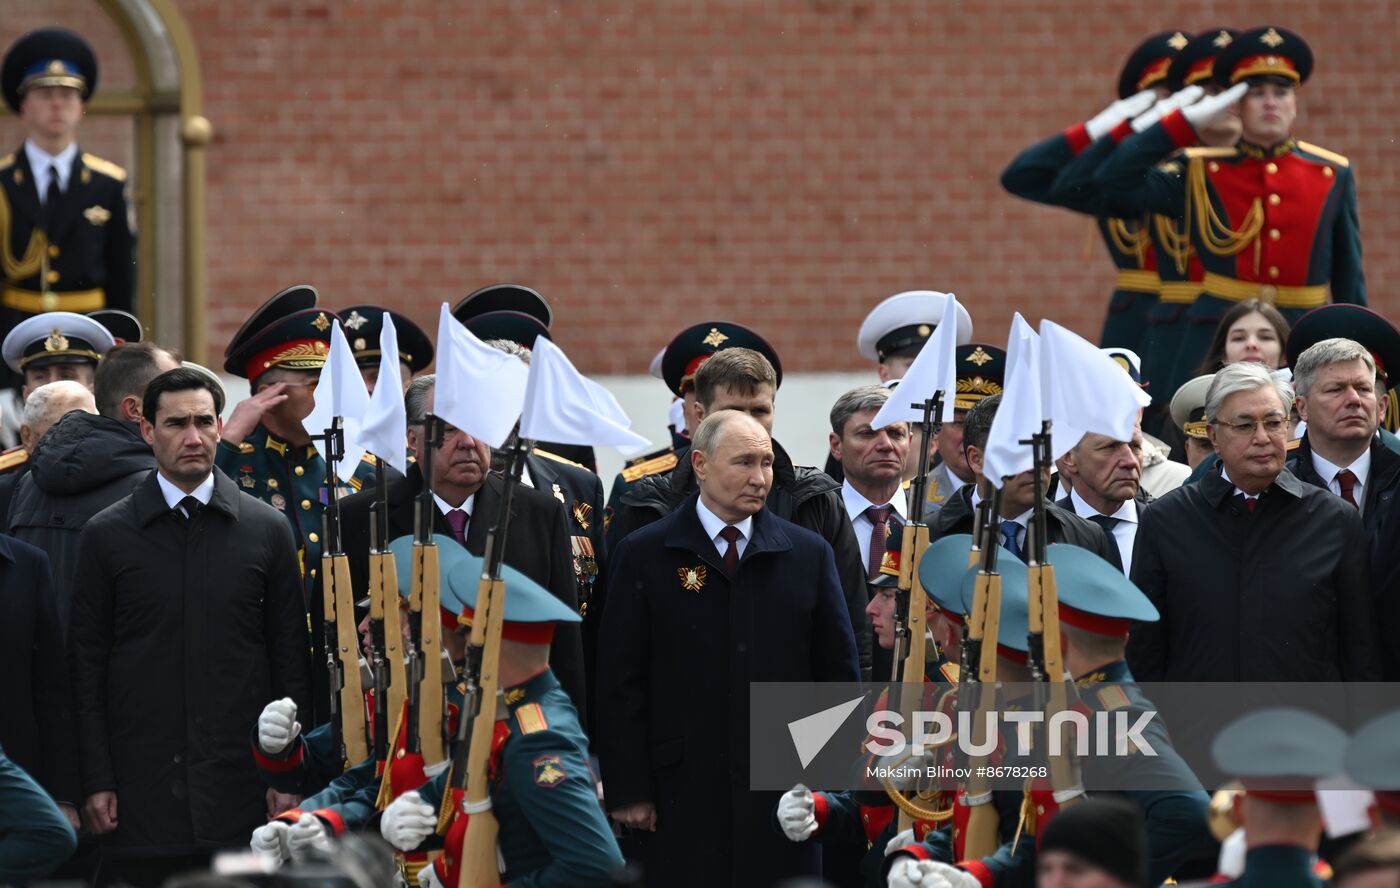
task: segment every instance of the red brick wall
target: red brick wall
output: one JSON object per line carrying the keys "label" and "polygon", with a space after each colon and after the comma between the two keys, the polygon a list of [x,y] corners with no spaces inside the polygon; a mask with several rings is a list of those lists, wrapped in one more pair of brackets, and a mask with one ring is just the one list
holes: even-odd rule
{"label": "red brick wall", "polygon": [[[1400,309],[1388,286],[1400,278],[1400,182],[1394,169],[1400,98],[1390,64],[1398,3],[1365,0],[1332,5],[1300,0],[1156,4],[1031,0],[951,3],[916,0],[658,0],[648,3],[391,0],[180,0],[202,57],[207,113],[217,133],[209,155],[210,346],[218,350],[252,307],[286,283],[312,281],[331,304],[381,300],[433,326],[437,305],[497,279],[533,283],[556,305],[558,340],[587,372],[643,372],[650,356],[682,325],[720,315],[748,322],[772,339],[792,371],[860,367],[853,340],[860,318],[877,299],[913,286],[954,290],[973,312],[979,338],[1002,340],[1012,309],[1049,316],[1096,336],[1112,274],[1084,219],[1009,198],[996,183],[1000,170],[1022,146],[1095,112],[1110,99],[1119,63],[1135,41],[1152,30],[1273,22],[1310,39],[1319,62],[1301,100],[1300,135],[1351,157],[1357,170],[1371,302],[1385,312]],[[91,25],[102,14],[91,0],[0,0],[0,41],[46,20],[90,29],[111,71],[124,68],[114,28]],[[107,123],[86,138],[91,149],[121,159],[120,130]],[[0,142],[17,143],[14,121],[3,121]]]}

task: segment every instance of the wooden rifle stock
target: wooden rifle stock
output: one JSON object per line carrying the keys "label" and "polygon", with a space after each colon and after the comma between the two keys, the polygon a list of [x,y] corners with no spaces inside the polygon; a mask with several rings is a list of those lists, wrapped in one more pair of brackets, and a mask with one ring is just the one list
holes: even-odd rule
{"label": "wooden rifle stock", "polygon": [[[980,748],[987,743],[987,717],[996,702],[997,654],[1001,608],[1001,577],[996,571],[999,493],[994,493],[983,514],[981,550],[982,566],[977,578],[964,646],[969,655],[970,670],[964,674],[959,686],[959,701],[975,711],[971,727],[972,743]],[[979,859],[993,854],[999,846],[999,817],[991,799],[991,782],[984,769],[990,760],[990,754],[972,757],[968,762],[969,774],[964,786],[969,815],[964,831],[963,859]],[[964,703],[964,692],[972,698]]]}
{"label": "wooden rifle stock", "polygon": [[497,821],[491,809],[489,767],[497,705],[500,652],[506,589],[503,580],[483,576],[479,585],[469,644],[482,650],[479,674],[476,684],[481,710],[477,717],[485,713],[486,719],[472,727],[467,758],[465,791],[463,798],[464,812],[470,817],[464,834],[458,888],[499,884],[501,876],[496,855]]}
{"label": "wooden rifle stock", "polygon": [[367,740],[364,692],[359,665],[359,641],[355,623],[354,597],[351,586],[348,558],[344,553],[332,554],[326,553],[322,559],[326,604],[325,618],[335,626],[336,652],[340,674],[338,697],[346,767],[365,760],[370,752]]}
{"label": "wooden rifle stock", "polygon": [[415,542],[411,552],[415,562],[411,576],[416,587],[412,595],[419,603],[419,638],[415,638],[419,672],[417,733],[424,762],[433,765],[446,759],[443,716],[444,696],[441,637],[439,566],[437,544],[420,544]]}
{"label": "wooden rifle stock", "polygon": [[[901,688],[901,712],[905,718],[905,724],[914,725],[914,712],[922,705],[922,691],[926,662],[926,628],[927,596],[917,569],[918,560],[929,546],[929,531],[926,524],[911,525],[905,527],[902,545],[900,584],[908,583],[907,599],[908,603],[904,622],[907,647],[902,664],[895,664],[904,684]],[[898,815],[898,829],[902,831],[915,825],[912,815],[901,806]]]}

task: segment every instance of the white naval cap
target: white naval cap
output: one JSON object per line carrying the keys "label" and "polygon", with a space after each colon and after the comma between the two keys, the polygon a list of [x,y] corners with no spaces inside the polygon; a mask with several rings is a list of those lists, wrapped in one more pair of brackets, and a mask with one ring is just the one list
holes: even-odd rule
{"label": "white naval cap", "polygon": [[[859,330],[857,344],[859,352],[870,361],[881,362],[892,355],[909,350],[916,352],[929,337],[942,317],[948,294],[930,290],[914,290],[897,294],[882,301],[866,316]],[[964,305],[957,303],[957,344],[962,345],[971,341],[973,330],[971,318]]]}
{"label": "white naval cap", "polygon": [[55,311],[28,317],[15,326],[5,337],[0,352],[6,364],[17,373],[22,373],[27,366],[42,366],[58,363],[96,363],[114,346],[115,341],[110,331],[96,320],[81,314],[62,311]]}

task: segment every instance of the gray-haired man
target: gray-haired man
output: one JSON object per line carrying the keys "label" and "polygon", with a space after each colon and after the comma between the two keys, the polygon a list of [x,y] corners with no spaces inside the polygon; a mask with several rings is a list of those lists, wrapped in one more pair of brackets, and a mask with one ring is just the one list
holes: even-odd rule
{"label": "gray-haired man", "polygon": [[1365,536],[1358,512],[1339,498],[1301,481],[1284,468],[1289,409],[1295,397],[1291,386],[1256,363],[1227,364],[1215,377],[1206,400],[1207,430],[1220,458],[1220,467],[1197,482],[1172,491],[1144,511],[1135,548],[1132,578],[1162,614],[1161,622],[1134,628],[1128,651],[1129,664],[1138,680],[1330,681],[1380,679]]}

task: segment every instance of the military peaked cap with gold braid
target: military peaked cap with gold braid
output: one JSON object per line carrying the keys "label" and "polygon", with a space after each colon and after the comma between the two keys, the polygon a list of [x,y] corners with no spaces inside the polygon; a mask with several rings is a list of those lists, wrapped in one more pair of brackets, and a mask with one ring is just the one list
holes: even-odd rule
{"label": "military peaked cap with gold braid", "polygon": [[662,376],[673,395],[682,396],[692,382],[699,365],[720,350],[736,347],[746,348],[759,352],[773,365],[779,387],[783,377],[782,365],[776,352],[764,338],[742,325],[721,321],[712,321],[694,325],[683,330],[668,344],[662,356],[661,367]]}
{"label": "military peaked cap with gold braid", "polygon": [[1171,63],[1176,55],[1188,45],[1190,37],[1181,31],[1165,31],[1151,36],[1134,49],[1122,68],[1118,84],[1118,94],[1120,98],[1127,98],[1143,90],[1165,83]]}
{"label": "military peaked cap with gold braid", "polygon": [[1205,85],[1213,82],[1214,63],[1217,56],[1239,38],[1241,31],[1233,28],[1214,28],[1198,34],[1173,58],[1169,68],[1166,83],[1172,93],[1191,85]]}
{"label": "military peaked cap with gold braid", "polygon": [[956,359],[957,387],[954,404],[956,409],[969,410],[984,398],[1001,393],[1003,389],[1006,364],[1006,353],[1003,349],[984,343],[969,343],[957,347]]}
{"label": "military peaked cap with gold braid", "polygon": [[1216,82],[1223,86],[1231,86],[1243,80],[1266,77],[1296,84],[1305,83],[1312,71],[1313,57],[1310,47],[1300,36],[1283,28],[1270,26],[1250,30],[1240,35],[1216,57],[1213,72]]}
{"label": "military peaked cap with gold braid", "polygon": [[313,287],[298,284],[281,291],[259,307],[233,338],[226,349],[224,366],[225,372],[254,381],[263,373],[275,367],[300,370],[314,370],[323,366],[328,353],[334,314],[315,308],[319,297]]}
{"label": "military peaked cap with gold braid", "polygon": [[406,316],[379,306],[360,304],[337,312],[357,363],[360,367],[378,367],[381,355],[380,345],[384,314],[390,314],[396,334],[400,362],[408,366],[411,373],[418,373],[432,362],[434,355],[433,343],[422,329]]}
{"label": "military peaked cap with gold braid", "polygon": [[98,65],[91,46],[78,34],[62,28],[46,28],[31,32],[19,38],[7,51],[0,69],[0,85],[6,104],[17,113],[24,95],[32,88],[56,86],[77,89],[85,103],[95,89],[98,78]]}

